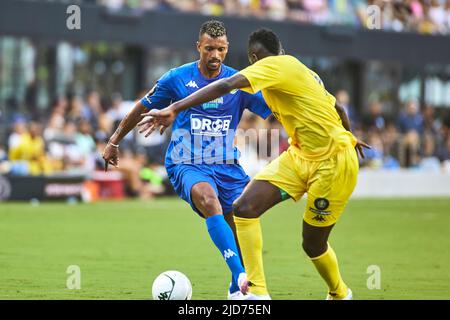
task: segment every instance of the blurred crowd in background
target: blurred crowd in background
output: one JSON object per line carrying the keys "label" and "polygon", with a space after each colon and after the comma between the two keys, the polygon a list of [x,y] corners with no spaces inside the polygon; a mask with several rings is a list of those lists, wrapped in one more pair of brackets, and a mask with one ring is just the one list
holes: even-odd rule
{"label": "blurred crowd in background", "polygon": [[[134,70],[137,58],[124,49],[102,45],[79,48],[64,44],[57,45],[53,50],[25,40],[0,38],[0,55],[4,69],[0,77],[0,91],[4,108],[0,146],[0,175],[33,176],[61,174],[91,177],[102,172],[105,164],[101,156],[107,140],[135,102],[123,99],[120,91],[132,99],[141,83],[130,84],[130,80],[140,78],[125,72]],[[332,90],[338,101],[347,110],[355,135],[372,146],[372,150],[366,150],[366,158],[360,160],[361,167],[372,169],[400,170],[404,168],[429,172],[450,172],[450,85],[447,72],[433,78],[423,77],[425,98],[419,101],[420,85],[416,78],[409,77],[411,90],[401,90],[400,85],[388,79],[396,78],[393,69],[368,69],[365,86],[371,88],[365,91],[377,93],[361,99],[350,97],[347,90]],[[450,0],[407,0],[403,1],[323,0],[79,0],[82,2],[107,6],[109,10],[163,10],[189,12],[201,12],[207,15],[223,16],[228,15],[278,20],[290,20],[321,25],[344,25],[367,27],[370,20],[368,6],[375,5],[380,9],[381,27],[386,30],[403,31],[415,31],[428,34],[450,34]],[[164,166],[165,152],[170,139],[170,130],[163,135],[153,134],[146,139],[134,129],[120,144],[120,159],[118,171],[125,182],[127,195],[149,198],[170,191]],[[274,116],[265,121],[247,111],[243,116],[239,127],[244,130],[255,129],[267,132],[266,139],[255,144],[247,144],[240,131],[235,143],[242,152],[240,163],[251,177],[280,153],[288,148],[287,135]],[[167,68],[195,58],[198,54],[192,51],[171,55],[172,51],[159,48],[150,54],[148,72],[154,82]],[[341,87],[351,88],[353,82],[345,83],[346,73],[322,59],[321,71],[326,71],[334,89]],[[349,101],[360,101],[357,109]],[[135,99],[141,98],[146,92],[140,92]],[[391,87],[399,88],[397,93],[391,92]],[[110,61],[111,73],[106,72]],[[60,96],[50,102],[52,95]],[[404,67],[405,76],[410,67]],[[278,145],[273,143],[274,133]],[[47,60],[54,55],[55,61]]]}
{"label": "blurred crowd in background", "polygon": [[[18,113],[14,115],[6,145],[0,147],[0,170],[1,174],[20,175],[46,175],[61,172],[68,174],[83,174],[89,176],[94,172],[103,170],[104,164],[101,154],[106,142],[121,120],[134,105],[135,101],[123,101],[119,93],[108,99],[102,96],[96,91],[92,91],[85,97],[71,96],[58,98],[53,102],[49,112],[45,119],[30,119],[26,115]],[[346,90],[340,90],[334,94],[337,99],[346,109],[352,122],[355,134],[372,146],[372,150],[366,150],[366,158],[361,160],[361,166],[376,169],[380,168],[393,170],[408,168],[430,172],[450,171],[450,110],[437,118],[434,107],[429,106],[421,107],[416,100],[409,101],[394,118],[386,116],[380,101],[370,101],[367,114],[359,114],[349,103],[350,99]],[[164,192],[164,182],[167,177],[163,166],[165,151],[170,139],[169,131],[161,137],[157,132],[146,138],[136,130],[128,134],[120,144],[120,160],[118,169],[126,181],[127,193],[134,196],[149,197]],[[266,121],[249,112],[244,114],[240,124],[243,133],[249,129],[279,129],[279,149],[272,153],[258,150],[261,146],[249,144],[246,139],[237,139],[237,144],[242,153],[241,163],[251,177],[274,157],[288,148],[287,136],[280,124],[272,116]],[[270,138],[262,145],[270,149]]]}
{"label": "blurred crowd in background", "polygon": [[[289,20],[301,23],[308,23],[320,25],[346,25],[358,27],[377,28],[399,32],[408,31],[419,32],[425,34],[450,34],[450,0],[305,0],[95,0],[112,10],[159,10],[189,12],[217,16],[237,16],[276,20]],[[374,4],[377,8],[372,7]]]}
{"label": "blurred crowd in background", "polygon": [[407,168],[431,172],[450,171],[450,109],[439,110],[430,105],[421,106],[418,101],[412,99],[408,101],[400,108],[398,114],[388,115],[382,103],[377,100],[369,101],[365,114],[358,114],[349,103],[349,96],[345,90],[340,90],[335,95],[338,102],[346,108],[353,127],[354,134],[372,146],[372,150],[366,150],[366,158],[361,160],[361,166],[376,169],[392,169]]}
{"label": "blurred crowd in background", "polygon": [[[74,0],[73,3],[82,3],[99,4],[112,11],[122,11],[129,10],[137,12],[152,10],[193,13],[199,13],[210,16],[238,16],[283,21],[289,20],[294,22],[321,25],[343,25],[373,29],[380,29],[401,32],[417,32],[425,34],[450,34],[450,0]],[[65,0],[55,0],[62,2],[68,2]],[[42,1],[54,1],[52,0],[38,0]]]}

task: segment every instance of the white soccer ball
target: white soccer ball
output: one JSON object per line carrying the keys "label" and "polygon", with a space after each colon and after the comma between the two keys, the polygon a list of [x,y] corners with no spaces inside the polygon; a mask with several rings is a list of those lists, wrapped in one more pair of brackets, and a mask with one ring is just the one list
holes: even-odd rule
{"label": "white soccer ball", "polygon": [[178,271],[171,270],[161,273],[154,281],[152,287],[152,295],[154,300],[191,300],[192,294],[192,286],[190,281],[187,276],[182,273]]}

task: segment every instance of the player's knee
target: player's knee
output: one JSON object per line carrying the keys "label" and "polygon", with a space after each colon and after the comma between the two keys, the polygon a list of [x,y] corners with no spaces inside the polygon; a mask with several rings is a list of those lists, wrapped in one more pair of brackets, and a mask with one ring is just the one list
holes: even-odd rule
{"label": "player's knee", "polygon": [[197,201],[199,204],[200,209],[208,216],[211,214],[214,214],[221,213],[220,204],[216,196],[211,194],[200,194],[198,197]]}
{"label": "player's knee", "polygon": [[317,257],[321,255],[327,250],[327,245],[325,241],[325,244],[324,244],[309,240],[304,238],[302,244],[303,249],[308,256],[308,257],[313,258]]}
{"label": "player's knee", "polygon": [[261,215],[258,211],[256,206],[251,203],[247,201],[243,201],[238,199],[239,200],[234,201],[233,204],[233,214],[238,217],[251,219],[252,218],[257,218]]}

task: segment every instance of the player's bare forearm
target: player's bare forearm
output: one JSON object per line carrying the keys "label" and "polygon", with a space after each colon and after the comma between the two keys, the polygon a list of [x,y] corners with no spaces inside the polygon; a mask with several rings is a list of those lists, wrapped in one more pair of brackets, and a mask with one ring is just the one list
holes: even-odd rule
{"label": "player's bare forearm", "polygon": [[244,76],[240,74],[236,74],[231,77],[219,80],[214,82],[183,99],[172,104],[173,111],[177,114],[182,111],[194,106],[202,104],[220,97],[232,91],[232,90],[250,86],[250,84]]}
{"label": "player's bare forearm", "polygon": [[[345,110],[342,106],[337,103],[336,102],[335,107],[341,119],[342,123],[343,126],[346,130],[351,132],[351,128],[350,121],[347,114]],[[356,143],[355,148],[357,152],[361,157],[361,158],[365,158],[364,149],[364,148],[371,149],[371,146],[364,142],[358,139]]]}
{"label": "player's bare forearm", "polygon": [[151,110],[142,116],[149,116],[149,118],[142,121],[138,124],[141,128],[140,133],[146,132],[145,137],[149,136],[152,133],[159,128],[160,135],[175,121],[178,114],[182,111],[197,105],[200,105],[206,102],[211,101],[224,95],[232,91],[232,90],[251,86],[249,82],[242,74],[236,74],[231,77],[216,81],[201,89],[181,100],[176,102],[161,110]]}
{"label": "player's bare forearm", "polygon": [[346,130],[351,132],[351,126],[350,121],[346,112],[344,108],[340,105],[336,103],[335,106],[336,109],[341,119],[342,123],[342,124]]}
{"label": "player's bare forearm", "polygon": [[136,127],[136,126],[143,118],[142,114],[148,109],[139,102],[137,102],[133,109],[128,113],[120,123],[118,127],[111,137],[109,141],[114,144],[118,144],[128,133]]}

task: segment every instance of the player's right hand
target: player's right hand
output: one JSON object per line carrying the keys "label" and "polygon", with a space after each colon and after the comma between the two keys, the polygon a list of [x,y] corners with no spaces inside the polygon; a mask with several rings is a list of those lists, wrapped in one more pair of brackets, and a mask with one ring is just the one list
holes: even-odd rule
{"label": "player's right hand", "polygon": [[372,149],[372,147],[366,143],[358,139],[356,144],[355,147],[356,150],[358,155],[363,159],[365,158],[364,149],[362,148]]}
{"label": "player's right hand", "polygon": [[105,172],[107,171],[108,167],[109,163],[110,164],[117,168],[119,159],[118,154],[119,156],[119,150],[117,146],[113,146],[112,144],[108,142],[102,154],[102,156],[105,161]]}

